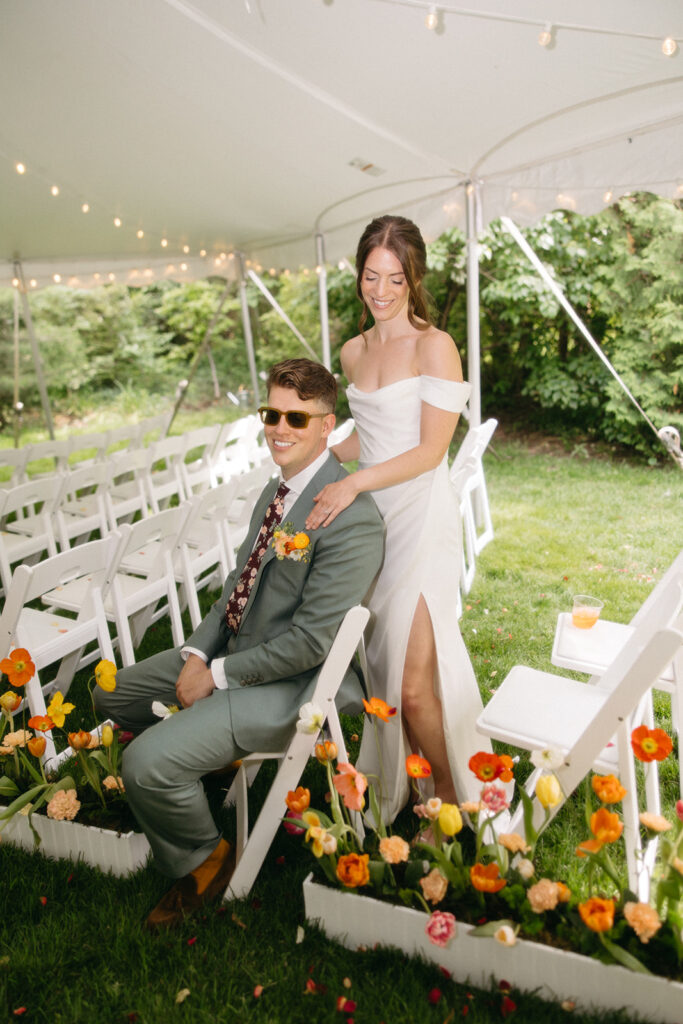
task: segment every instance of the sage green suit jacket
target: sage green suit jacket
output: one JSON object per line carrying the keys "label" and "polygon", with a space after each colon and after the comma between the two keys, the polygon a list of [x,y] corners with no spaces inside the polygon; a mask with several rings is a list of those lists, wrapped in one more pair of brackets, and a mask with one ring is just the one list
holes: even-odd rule
{"label": "sage green suit jacket", "polygon": [[[236,567],[226,580],[221,596],[185,644],[203,652],[209,662],[222,657],[229,690],[233,732],[237,745],[249,751],[281,749],[297,719],[300,706],[311,698],[318,672],[347,610],[364,599],[382,563],[384,548],[384,524],[371,496],[362,494],[327,527],[307,532],[310,539],[308,562],[277,558],[271,544],[264,556],[236,636],[225,623],[225,606],[248,558],[278,482],[273,481],[262,491],[253,511],[246,538],[240,548]],[[331,455],[294,504],[286,519],[293,532],[303,531],[315,496],[326,484],[343,478],[347,473]],[[336,705],[354,714],[362,709],[360,684],[354,669],[348,669]]]}

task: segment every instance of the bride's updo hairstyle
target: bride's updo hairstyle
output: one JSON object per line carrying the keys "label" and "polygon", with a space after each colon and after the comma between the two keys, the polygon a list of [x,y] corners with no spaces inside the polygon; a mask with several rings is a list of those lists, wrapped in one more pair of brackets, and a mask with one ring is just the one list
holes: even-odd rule
{"label": "bride's updo hairstyle", "polygon": [[408,306],[408,320],[415,329],[424,330],[432,323],[428,306],[429,296],[422,284],[426,269],[426,247],[419,229],[413,222],[403,216],[385,215],[375,219],[366,227],[359,241],[356,256],[357,280],[357,294],[364,306],[359,321],[359,330],[362,335],[370,312],[363,298],[361,284],[365,264],[371,252],[378,247],[391,252],[400,262],[409,289]]}

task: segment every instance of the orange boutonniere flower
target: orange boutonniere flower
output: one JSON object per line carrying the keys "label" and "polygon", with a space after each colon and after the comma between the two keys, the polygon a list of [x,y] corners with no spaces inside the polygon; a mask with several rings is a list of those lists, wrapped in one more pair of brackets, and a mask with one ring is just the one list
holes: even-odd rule
{"label": "orange boutonniere flower", "polygon": [[299,562],[308,562],[310,555],[309,549],[310,543],[310,537],[304,532],[293,533],[293,524],[288,522],[274,531],[273,535],[272,546],[276,556],[280,560],[287,559]]}
{"label": "orange boutonniere flower", "polygon": [[371,715],[375,715],[384,722],[388,722],[389,718],[395,716],[398,708],[389,706],[385,701],[378,698],[373,697],[368,701],[363,698],[363,703],[366,713]]}
{"label": "orange boutonniere flower", "polygon": [[601,932],[608,931],[613,926],[615,905],[613,900],[597,897],[593,897],[582,903],[578,903],[578,909],[581,917],[585,924],[592,930],[596,932]]}
{"label": "orange boutonniere flower", "polygon": [[499,778],[504,782],[510,781],[513,777],[513,760],[507,755],[497,755],[493,753],[478,752],[469,759],[469,768],[481,782],[490,782]]}
{"label": "orange boutonniere flower", "polygon": [[623,787],[617,777],[612,774],[605,776],[594,775],[591,781],[593,789],[599,800],[605,804],[610,804],[620,802],[628,791]]}
{"label": "orange boutonniere flower", "polygon": [[35,666],[31,659],[28,651],[22,648],[18,648],[11,652],[8,658],[4,658],[0,663],[0,669],[4,674],[8,676],[10,684],[17,687],[23,686],[32,678],[35,673]]}
{"label": "orange boutonniere flower", "polygon": [[495,893],[499,891],[507,885],[507,880],[499,878],[499,866],[495,863],[485,865],[477,863],[470,868],[470,877],[473,887],[481,892]]}
{"label": "orange boutonniere flower", "polygon": [[405,763],[407,774],[412,778],[428,778],[432,774],[431,766],[426,759],[415,754],[411,754],[406,759]]}
{"label": "orange boutonniere flower", "polygon": [[649,729],[645,724],[633,730],[631,737],[631,744],[635,755],[641,762],[662,761],[670,754],[673,746],[671,738],[661,729]]}

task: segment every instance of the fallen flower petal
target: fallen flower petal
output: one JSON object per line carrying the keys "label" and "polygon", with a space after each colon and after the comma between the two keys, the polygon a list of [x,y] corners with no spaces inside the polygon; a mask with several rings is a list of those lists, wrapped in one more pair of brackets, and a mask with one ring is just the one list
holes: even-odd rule
{"label": "fallen flower petal", "polygon": [[187,946],[191,946],[195,944],[197,940],[196,936],[192,937],[187,940]]}
{"label": "fallen flower petal", "polygon": [[297,927],[295,942],[296,944],[300,944],[304,941],[305,933],[304,929],[301,925]]}
{"label": "fallen flower petal", "polygon": [[254,998],[259,998],[261,995],[263,991],[263,986],[259,984],[254,987],[253,994]]}
{"label": "fallen flower petal", "polygon": [[428,994],[428,1000],[432,1005],[436,1005],[440,1000],[442,996],[441,990],[437,988],[432,988]]}
{"label": "fallen flower petal", "polygon": [[186,988],[182,988],[177,994],[175,1000],[175,1004],[180,1004],[184,1002],[187,997],[190,993],[190,989]]}

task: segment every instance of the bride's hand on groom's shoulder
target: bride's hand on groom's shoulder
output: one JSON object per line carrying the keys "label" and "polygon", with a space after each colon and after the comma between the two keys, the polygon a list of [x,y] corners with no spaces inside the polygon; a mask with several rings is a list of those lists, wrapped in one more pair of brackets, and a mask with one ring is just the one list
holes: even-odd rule
{"label": "bride's hand on groom's shoulder", "polygon": [[340,512],[352,504],[358,493],[352,474],[343,479],[334,483],[328,484],[314,497],[314,506],[307,518],[305,525],[307,529],[312,530],[330,525]]}

